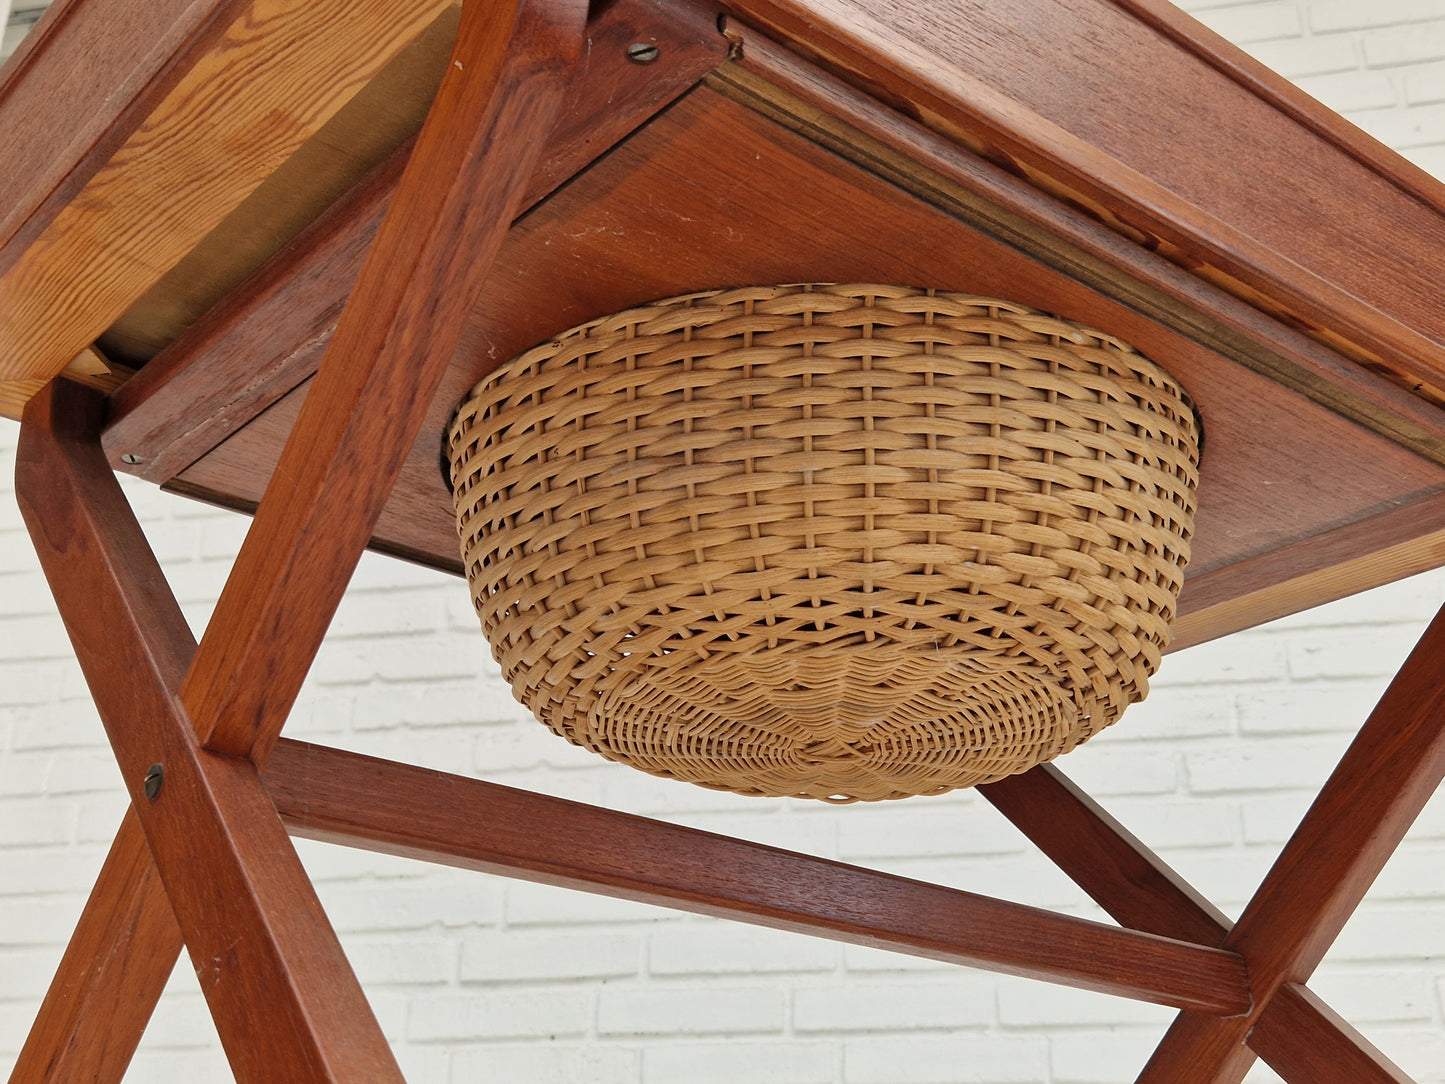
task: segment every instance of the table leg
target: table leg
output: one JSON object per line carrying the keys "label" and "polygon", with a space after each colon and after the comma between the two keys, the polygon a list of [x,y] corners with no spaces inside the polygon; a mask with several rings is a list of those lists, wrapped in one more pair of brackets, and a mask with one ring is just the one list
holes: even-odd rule
{"label": "table leg", "polygon": [[[1186,1011],[1177,1017],[1136,1084],[1239,1084],[1255,1057],[1246,1041],[1283,985],[1306,981],[1445,774],[1445,683],[1441,682],[1440,660],[1445,657],[1445,613],[1443,609],[1425,632],[1331,776],[1223,945],[1245,955],[1255,1007],[1248,1015],[1228,1020]],[[1337,1076],[1317,1084],[1354,1084],[1358,1078],[1337,1063]],[[1279,1057],[1292,1052],[1278,1048],[1279,1029],[1270,1029]],[[1295,1043],[1308,1041],[1309,1032],[1299,1032]]]}
{"label": "table leg", "polygon": [[86,1080],[101,1084],[119,1084],[184,944],[134,810],[127,812],[10,1078],[14,1084]]}

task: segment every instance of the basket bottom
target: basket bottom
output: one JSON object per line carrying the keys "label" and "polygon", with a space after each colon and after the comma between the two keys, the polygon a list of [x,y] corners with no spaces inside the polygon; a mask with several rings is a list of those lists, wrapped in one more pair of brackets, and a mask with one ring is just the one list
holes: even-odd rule
{"label": "basket bottom", "polygon": [[992,781],[1027,769],[1071,749],[1092,732],[1087,714],[1081,720],[1074,694],[1042,667],[1018,656],[929,651],[876,642],[831,655],[822,666],[816,652],[775,648],[735,657],[713,655],[703,662],[688,653],[647,657],[601,677],[581,726],[563,736],[602,755],[652,773],[751,795],[810,797],[830,801],[878,800],[946,791]]}

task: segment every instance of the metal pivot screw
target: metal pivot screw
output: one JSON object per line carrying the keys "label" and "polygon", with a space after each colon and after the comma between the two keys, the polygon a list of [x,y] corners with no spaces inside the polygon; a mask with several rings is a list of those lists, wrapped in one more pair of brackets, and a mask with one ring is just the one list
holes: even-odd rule
{"label": "metal pivot screw", "polygon": [[133,453],[125,453],[120,456],[122,462],[129,465],[136,465],[143,461],[142,457]]}
{"label": "metal pivot screw", "polygon": [[159,763],[155,763],[148,768],[143,780],[143,790],[147,799],[154,801],[160,793],[164,779],[164,767]]}
{"label": "metal pivot screw", "polygon": [[634,42],[627,47],[626,54],[630,61],[637,64],[650,64],[657,60],[660,54],[659,46],[644,42]]}

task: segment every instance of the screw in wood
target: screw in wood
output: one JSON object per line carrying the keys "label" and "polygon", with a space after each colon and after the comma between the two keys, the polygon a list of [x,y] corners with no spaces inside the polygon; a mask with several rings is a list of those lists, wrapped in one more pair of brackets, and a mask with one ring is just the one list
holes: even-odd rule
{"label": "screw in wood", "polygon": [[161,764],[155,763],[148,768],[143,780],[143,791],[148,800],[154,801],[160,793],[164,779],[164,769]]}
{"label": "screw in wood", "polygon": [[638,64],[650,64],[657,60],[660,54],[659,48],[654,44],[643,42],[634,42],[627,47],[626,54],[629,60]]}
{"label": "screw in wood", "polygon": [[129,465],[135,465],[142,462],[142,457],[133,453],[125,453],[120,456],[122,462]]}

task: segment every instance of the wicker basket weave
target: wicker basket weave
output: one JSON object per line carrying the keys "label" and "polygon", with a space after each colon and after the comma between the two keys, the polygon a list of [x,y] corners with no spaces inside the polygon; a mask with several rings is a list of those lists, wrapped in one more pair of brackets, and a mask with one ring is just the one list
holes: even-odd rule
{"label": "wicker basket weave", "polygon": [[503,366],[472,390],[448,434],[462,552],[485,633],[515,693],[548,727],[577,744],[649,772],[748,794],[873,800],[947,791],[1013,774],[1074,748],[1143,696],[1167,639],[1192,535],[1199,436],[1187,397],[1168,375],[1113,338],[1008,302],[897,287],[816,285],[738,289],[671,299],[585,324]]}

